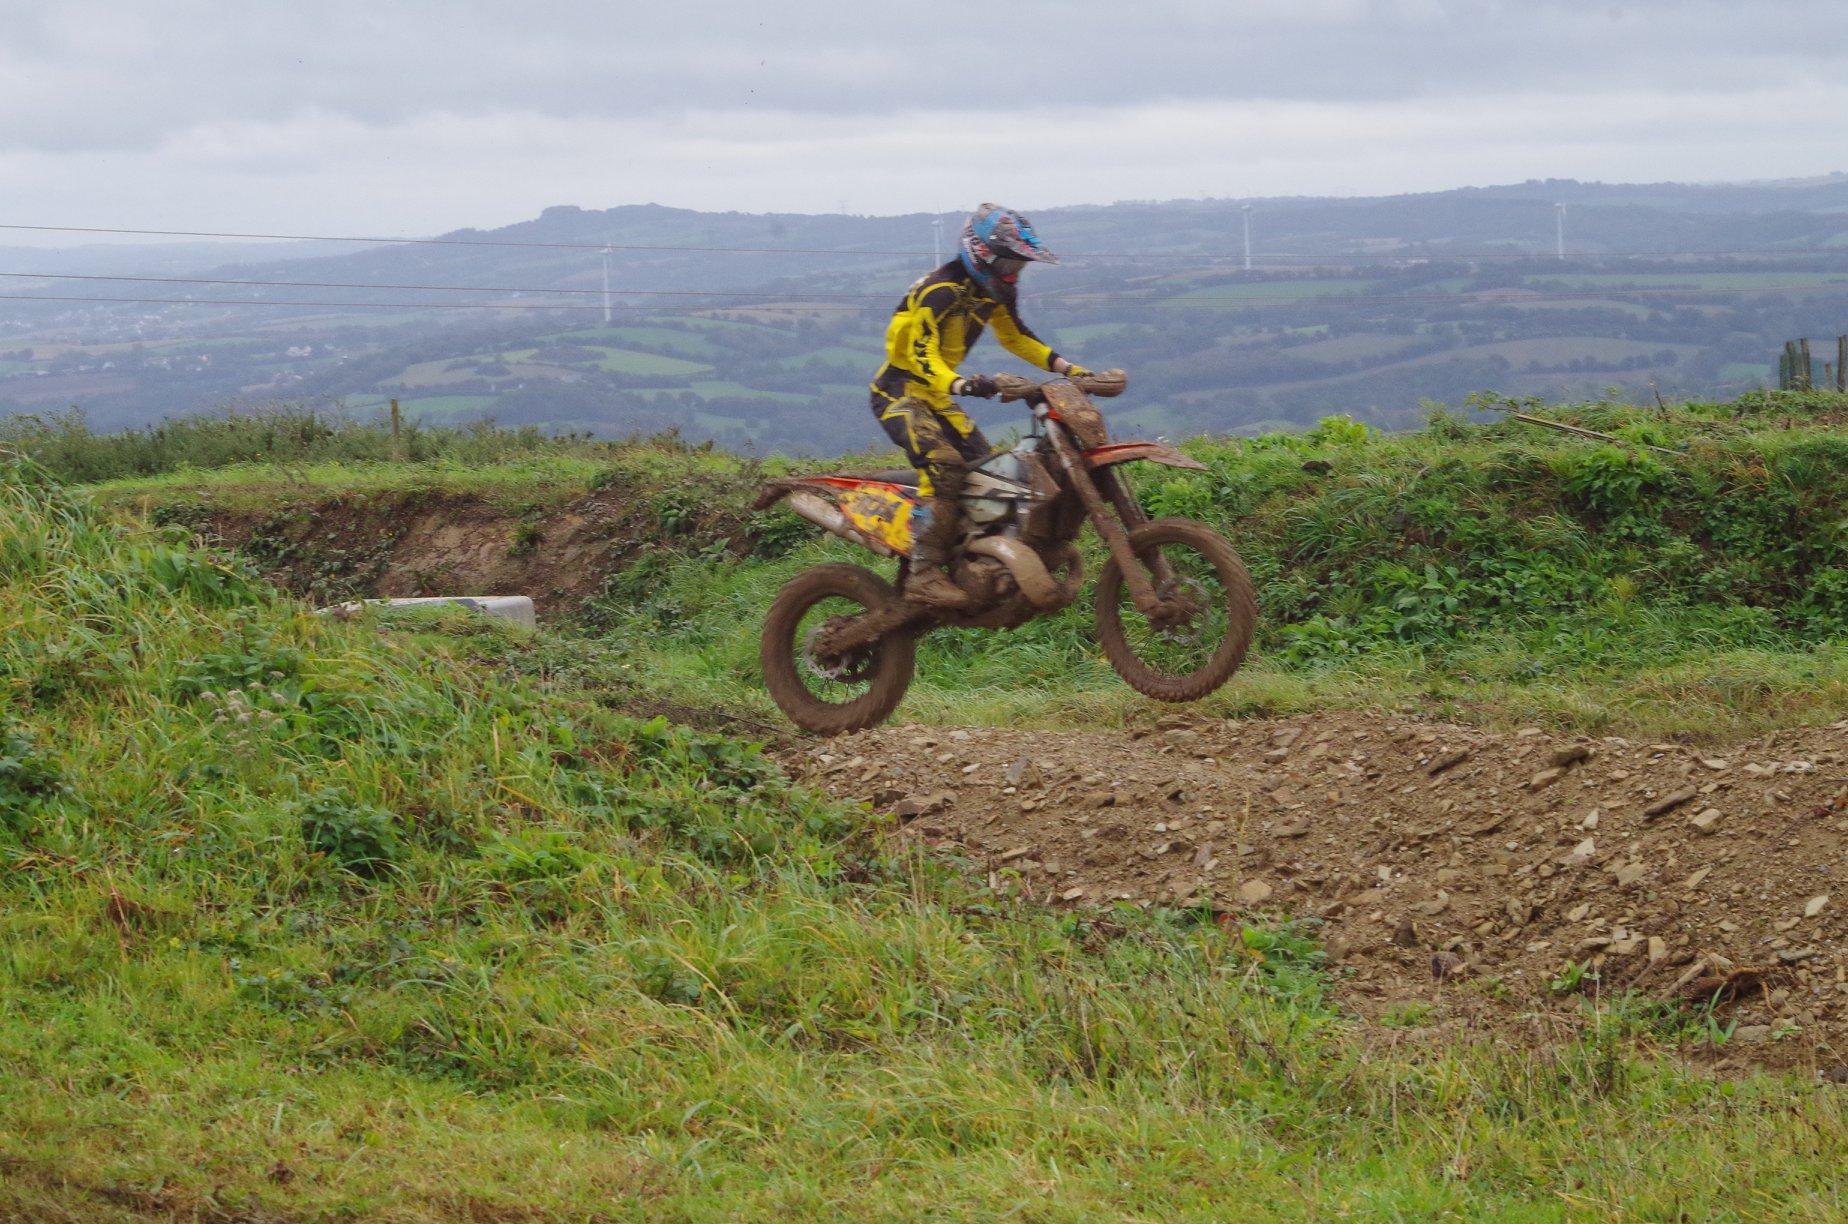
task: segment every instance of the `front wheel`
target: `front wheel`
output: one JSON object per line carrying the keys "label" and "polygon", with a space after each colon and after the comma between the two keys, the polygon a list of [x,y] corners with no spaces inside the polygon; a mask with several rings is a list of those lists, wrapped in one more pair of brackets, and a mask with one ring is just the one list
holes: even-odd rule
{"label": "front wheel", "polygon": [[799,574],[781,589],[768,611],[760,640],[760,663],[767,688],[779,708],[802,729],[825,736],[864,729],[884,721],[902,700],[913,675],[916,645],[914,632],[902,627],[885,634],[870,645],[843,654],[828,651],[829,631],[849,619],[881,608],[899,599],[892,587],[874,573],[857,565],[834,563],[814,567]]}
{"label": "front wheel", "polygon": [[1222,536],[1206,527],[1184,519],[1164,518],[1140,525],[1129,533],[1130,546],[1146,571],[1163,605],[1154,617],[1145,616],[1128,595],[1122,572],[1113,556],[1103,567],[1096,589],[1095,623],[1103,649],[1113,669],[1135,690],[1158,701],[1183,702],[1196,700],[1219,688],[1238,670],[1248,650],[1258,613],[1251,581],[1238,554]]}

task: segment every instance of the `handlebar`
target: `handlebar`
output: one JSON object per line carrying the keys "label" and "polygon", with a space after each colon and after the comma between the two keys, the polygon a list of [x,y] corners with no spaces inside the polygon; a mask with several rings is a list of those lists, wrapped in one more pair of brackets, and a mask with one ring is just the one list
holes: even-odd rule
{"label": "handlebar", "polygon": [[[1066,377],[1065,379],[1085,394],[1101,398],[1113,398],[1122,394],[1127,388],[1127,373],[1120,368]],[[1017,374],[997,374],[991,376],[998,388],[998,397],[1002,402],[1031,401],[1043,397],[1041,389],[1044,384]]]}

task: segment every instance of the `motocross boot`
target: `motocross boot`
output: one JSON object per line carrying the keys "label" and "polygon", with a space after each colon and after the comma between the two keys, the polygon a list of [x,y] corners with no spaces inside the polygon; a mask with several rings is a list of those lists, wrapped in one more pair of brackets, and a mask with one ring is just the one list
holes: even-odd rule
{"label": "motocross boot", "polygon": [[903,589],[904,596],[910,600],[943,610],[959,610],[970,606],[972,599],[951,577],[946,569],[950,552],[960,532],[961,508],[959,498],[938,495],[930,499],[931,518],[929,527],[914,543],[911,554],[911,568]]}

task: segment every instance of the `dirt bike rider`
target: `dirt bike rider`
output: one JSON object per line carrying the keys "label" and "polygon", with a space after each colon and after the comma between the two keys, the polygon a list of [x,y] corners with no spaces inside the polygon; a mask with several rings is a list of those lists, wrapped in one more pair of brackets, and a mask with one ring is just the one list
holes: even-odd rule
{"label": "dirt bike rider", "polygon": [[1003,347],[1034,366],[1062,375],[1088,373],[1043,343],[1017,316],[1017,276],[1027,262],[1058,262],[1020,213],[986,202],[973,213],[964,228],[959,256],[912,284],[886,332],[886,361],[871,384],[871,407],[880,424],[919,473],[919,495],[928,500],[929,525],[914,539],[905,596],[936,607],[959,608],[971,601],[945,570],[962,532],[960,497],[971,465],[985,457],[991,448],[976,424],[952,401],[953,396],[992,398],[998,389],[991,377],[958,375],[957,369],[986,326],[991,326]]}

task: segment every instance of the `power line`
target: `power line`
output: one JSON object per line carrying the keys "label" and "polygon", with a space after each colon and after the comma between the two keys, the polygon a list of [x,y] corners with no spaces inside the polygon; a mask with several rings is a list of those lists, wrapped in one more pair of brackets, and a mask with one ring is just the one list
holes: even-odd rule
{"label": "power line", "polygon": [[[453,303],[434,302],[270,301],[254,299],[215,299],[205,298],[165,299],[134,297],[0,293],[0,300],[173,305],[288,308],[374,308],[408,310],[449,309],[506,310],[535,310],[600,311],[601,305],[570,303]],[[818,303],[813,310],[829,304]]]}
{"label": "power line", "polygon": [[33,280],[65,280],[292,288],[327,288],[369,290],[578,295],[599,296],[604,293],[662,297],[695,297],[803,299],[891,301],[898,293],[871,294],[759,291],[608,289],[586,289],[559,287],[481,286],[404,283],[366,283],[138,275],[120,275],[0,271],[0,277]]}
{"label": "power line", "polygon": [[[865,302],[888,302],[893,294],[761,290],[757,291],[673,289],[587,289],[559,287],[484,286],[413,283],[369,283],[139,275],[120,275],[0,271],[0,278],[237,286],[264,288],[295,288],[599,296],[605,293],[652,297]],[[1839,284],[1730,287],[1653,286],[1564,289],[1540,296],[1515,287],[1382,295],[1319,293],[1241,299],[1227,293],[1224,305],[1240,307],[1320,301],[1426,303],[1505,296],[1510,300],[1566,300],[1633,295],[1780,292],[1848,288],[1848,279]],[[1074,289],[1055,289],[1039,295],[1039,302],[1079,303],[1150,302],[1139,295]],[[518,309],[522,303],[483,303],[485,308]],[[1194,298],[1186,305],[1219,306],[1206,298]],[[1546,278],[1568,279],[1571,273],[1543,273]],[[283,305],[300,304],[283,301],[252,304]],[[1278,282],[1230,282],[1235,285]]]}
{"label": "power line", "polygon": [[[682,244],[634,244],[525,241],[521,240],[301,234],[0,223],[0,230],[155,237],[174,237],[360,244],[423,245],[529,249],[721,254],[777,254],[927,258],[931,252],[905,249],[860,248],[856,249]],[[1380,252],[1271,252],[1251,255],[1256,261],[1323,260],[1335,265],[1366,260],[1452,262],[1548,259],[1545,251],[1458,253],[1424,250]],[[1720,258],[1848,254],[1848,248],[1830,247],[1738,249],[1704,251],[1658,250],[1573,254],[1573,259]],[[1243,263],[1242,252],[1211,253],[1074,251],[1067,258],[1116,260]]]}
{"label": "power line", "polygon": [[[1599,300],[1645,296],[1701,296],[1787,293],[1791,294],[1848,293],[1848,283],[1815,285],[1773,285],[1729,288],[1657,287],[1512,294],[1504,290],[1405,295],[1326,294],[1291,297],[1184,301],[1139,299],[1122,295],[1070,295],[1046,300],[1070,304],[1120,304],[1152,310],[1246,310],[1317,303],[1355,307],[1457,303],[1467,305],[1519,305],[1536,302]],[[0,301],[287,308],[335,308],[417,310],[435,309],[601,311],[599,303],[553,303],[291,301],[197,298],[169,299],[138,297],[0,293]],[[750,308],[772,308],[796,295],[763,294],[764,301]],[[806,309],[853,309],[849,303],[815,302]],[[696,291],[676,291],[698,298]]]}

